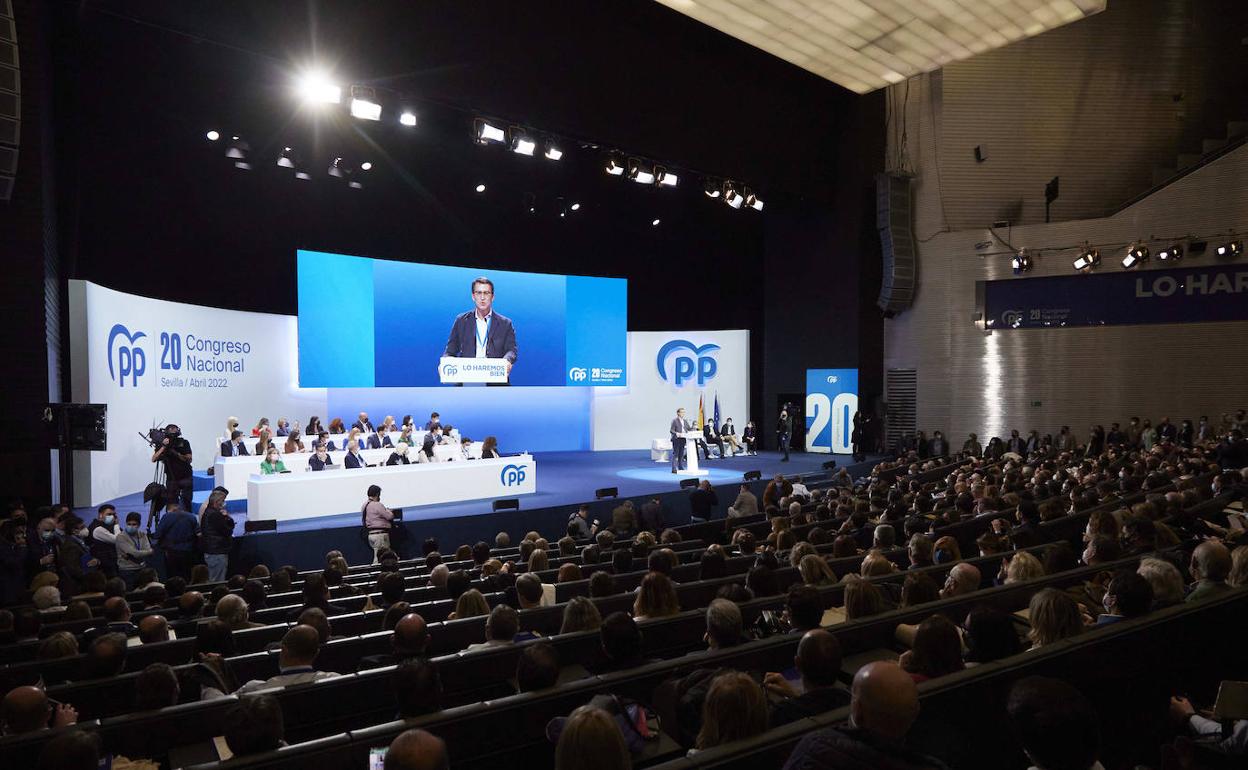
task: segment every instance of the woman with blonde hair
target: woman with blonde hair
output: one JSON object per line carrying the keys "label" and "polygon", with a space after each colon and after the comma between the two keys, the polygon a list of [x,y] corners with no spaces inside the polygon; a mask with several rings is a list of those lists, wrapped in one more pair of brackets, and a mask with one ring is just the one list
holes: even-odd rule
{"label": "woman with blonde hair", "polygon": [[574,710],[563,726],[555,751],[555,770],[631,770],[632,765],[630,752],[615,718],[602,709],[591,705],[585,705]]}
{"label": "woman with blonde hair", "polygon": [[227,427],[224,436],[225,440],[229,441],[233,431],[239,429],[239,421],[237,417],[231,416],[227,418]]}
{"label": "woman with blonde hair", "polygon": [[573,598],[566,604],[560,633],[569,633],[583,631],[595,631],[599,629],[602,623],[602,617],[597,607],[588,597],[578,596]]}
{"label": "woman with blonde hair", "polygon": [[462,619],[471,617],[486,616],[490,614],[490,608],[487,601],[479,590],[474,588],[463,593],[456,602],[455,609],[447,619]]}
{"label": "woman with blonde hair", "polygon": [[939,538],[935,541],[933,556],[935,563],[939,564],[956,562],[962,559],[958,542],[954,537],[946,535]]}
{"label": "woman with blonde hair", "polygon": [[266,426],[259,431],[257,444],[255,445],[254,454],[263,457],[267,455],[270,448],[276,448],[272,441],[272,430]]}
{"label": "woman with blonde hair", "polygon": [[1042,563],[1031,553],[1024,551],[1019,551],[1005,565],[1005,576],[1004,584],[1008,585],[1015,583],[1044,577],[1045,573]]}
{"label": "woman with blonde hair", "polygon": [[836,583],[836,576],[823,558],[816,553],[812,553],[801,558],[798,567],[803,583],[807,585],[818,586],[832,585]]}
{"label": "woman with blonde hair", "polygon": [[534,572],[549,570],[549,559],[545,550],[536,547],[528,559],[528,572]]}
{"label": "woman with blonde hair", "polygon": [[1232,587],[1241,587],[1248,586],[1248,545],[1237,547],[1232,553],[1232,567],[1227,579],[1227,584]]}
{"label": "woman with blonde hair", "polygon": [[883,598],[878,588],[870,582],[857,578],[847,582],[844,592],[844,607],[847,620],[877,615],[884,610]]}
{"label": "woman with blonde hair", "polygon": [[737,671],[729,671],[716,676],[708,690],[703,706],[702,725],[696,740],[696,749],[700,751],[761,734],[768,729],[768,702],[761,686],[748,675]]}
{"label": "woman with blonde hair", "polygon": [[650,572],[643,578],[633,607],[634,619],[639,621],[649,619],[667,617],[678,614],[680,610],[679,599],[674,584],[666,575],[658,572]]}
{"label": "woman with blonde hair", "polygon": [[1032,626],[1028,636],[1032,643],[1033,650],[1079,634],[1084,628],[1083,619],[1077,603],[1068,594],[1053,588],[1045,588],[1034,595],[1029,604],[1029,621]]}

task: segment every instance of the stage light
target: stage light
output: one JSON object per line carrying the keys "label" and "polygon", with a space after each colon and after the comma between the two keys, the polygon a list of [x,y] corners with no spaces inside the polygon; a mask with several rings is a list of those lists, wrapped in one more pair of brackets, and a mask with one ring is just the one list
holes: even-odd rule
{"label": "stage light", "polygon": [[762,211],[764,207],[764,202],[752,191],[748,188],[744,189],[745,200],[744,205],[757,211]]}
{"label": "stage light", "polygon": [[404,111],[400,116],[400,123],[405,126],[412,127],[416,125],[417,121],[416,115],[410,111]]}
{"label": "stage light", "polygon": [[678,185],[679,180],[678,175],[660,166],[656,166],[655,169],[656,184],[660,186],[665,186],[674,187]]}
{"label": "stage light", "polygon": [[652,220],[651,225],[654,226],[658,226],[661,222],[660,218],[655,218],[657,219]]}
{"label": "stage light", "polygon": [[245,158],[251,149],[248,143],[237,136],[233,136],[229,144],[225,153],[226,158],[241,159]]}
{"label": "stage light", "polygon": [[479,118],[474,121],[474,128],[476,140],[479,144],[486,144],[490,142],[497,142],[501,143],[506,141],[506,132],[501,128],[490,123],[484,119]]}
{"label": "stage light", "polygon": [[633,181],[642,184],[653,184],[655,181],[655,176],[654,169],[635,158],[631,158],[628,162],[628,178]]}
{"label": "stage light", "polygon": [[330,176],[341,178],[345,176],[346,167],[343,158],[337,156],[331,163],[327,171]]}
{"label": "stage light", "polygon": [[353,85],[351,91],[350,115],[359,119],[376,121],[380,120],[381,110],[381,105],[378,100],[374,89],[370,87]]}
{"label": "stage light", "polygon": [[744,196],[738,192],[733,182],[725,182],[723,189],[723,199],[726,204],[735,209],[739,209],[744,203]]}
{"label": "stage light", "polygon": [[528,136],[524,130],[514,126],[509,129],[510,133],[510,140],[509,145],[512,151],[518,154],[529,156],[533,156],[536,148],[536,141]]}
{"label": "stage light", "polygon": [[1031,270],[1032,265],[1031,259],[1024,249],[1020,249],[1018,253],[1011,259],[1011,266],[1015,276]]}
{"label": "stage light", "polygon": [[617,176],[623,175],[626,169],[623,159],[619,155],[612,154],[608,159],[605,168],[606,173],[610,175]]}
{"label": "stage light", "polygon": [[1224,258],[1237,258],[1242,254],[1243,250],[1242,242],[1238,240],[1233,240],[1219,246],[1214,250],[1217,257]]}
{"label": "stage light", "polygon": [[245,170],[251,170],[252,168],[251,164],[244,161],[235,161],[234,165],[236,169]]}
{"label": "stage light", "polygon": [[486,190],[486,185],[480,182],[475,188],[476,193],[484,193]]}
{"label": "stage light", "polygon": [[374,165],[370,162],[366,161],[360,164],[360,169],[363,171],[370,171]]}
{"label": "stage light", "polygon": [[1158,259],[1162,261],[1176,261],[1182,258],[1183,252],[1183,248],[1181,244],[1176,244],[1159,250],[1157,254]]}
{"label": "stage light", "polygon": [[1073,263],[1073,267],[1078,271],[1089,271],[1100,263],[1100,258],[1099,251],[1088,247],[1081,252]]}
{"label": "stage light", "polygon": [[570,207],[571,211],[575,211],[574,212],[579,210],[581,205],[580,206],[579,202],[574,202]]}
{"label": "stage light", "polygon": [[562,158],[563,152],[550,140],[546,140],[544,143],[544,157],[550,160],[558,161]]}
{"label": "stage light", "polygon": [[311,176],[305,171],[300,170],[296,171],[294,175],[296,179],[306,181],[311,180]]}
{"label": "stage light", "polygon": [[1124,269],[1131,269],[1137,267],[1143,262],[1148,260],[1149,256],[1149,251],[1147,247],[1141,244],[1137,244],[1130,247],[1121,262]]}
{"label": "stage light", "polygon": [[341,88],[337,85],[333,84],[324,73],[313,71],[302,76],[297,83],[297,92],[304,102],[310,104],[338,104],[341,100]]}
{"label": "stage light", "polygon": [[708,178],[704,183],[704,193],[707,197],[714,198],[718,198],[721,194],[721,183],[716,180]]}
{"label": "stage light", "polygon": [[293,158],[293,150],[289,147],[285,147],[281,153],[280,153],[276,162],[279,167],[288,168],[293,168],[295,165]]}
{"label": "stage light", "polygon": [[347,186],[354,189],[362,189],[362,183],[355,181],[350,181]]}
{"label": "stage light", "polygon": [[215,130],[209,130],[206,134],[206,138],[210,141],[216,142],[221,137],[219,132]]}

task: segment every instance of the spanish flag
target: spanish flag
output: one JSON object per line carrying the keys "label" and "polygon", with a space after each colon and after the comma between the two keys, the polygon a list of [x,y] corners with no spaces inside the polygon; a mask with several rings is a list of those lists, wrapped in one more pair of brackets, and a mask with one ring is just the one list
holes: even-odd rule
{"label": "spanish flag", "polygon": [[704,396],[700,395],[699,399],[698,418],[697,428],[701,431],[705,426],[704,400]]}

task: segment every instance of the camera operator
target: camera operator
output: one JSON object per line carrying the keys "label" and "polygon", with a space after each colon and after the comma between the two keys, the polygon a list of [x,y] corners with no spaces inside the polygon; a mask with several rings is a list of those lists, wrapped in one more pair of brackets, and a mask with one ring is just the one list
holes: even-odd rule
{"label": "camera operator", "polygon": [[192,511],[193,476],[191,447],[188,441],[182,437],[180,429],[175,423],[165,427],[163,439],[155,445],[156,449],[152,457],[152,462],[163,462],[166,473],[166,483],[170,499],[179,498],[184,511]]}

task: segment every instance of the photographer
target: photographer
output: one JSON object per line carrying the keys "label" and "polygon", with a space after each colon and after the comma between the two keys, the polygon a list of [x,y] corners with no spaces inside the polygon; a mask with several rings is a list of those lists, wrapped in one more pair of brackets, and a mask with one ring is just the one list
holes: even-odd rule
{"label": "photographer", "polygon": [[180,500],[183,511],[191,511],[193,487],[192,451],[189,442],[183,438],[179,426],[170,423],[163,432],[163,436],[159,431],[153,438],[159,437],[159,441],[153,441],[155,451],[151,459],[152,463],[163,461],[166,473],[166,484],[171,498],[175,496]]}

